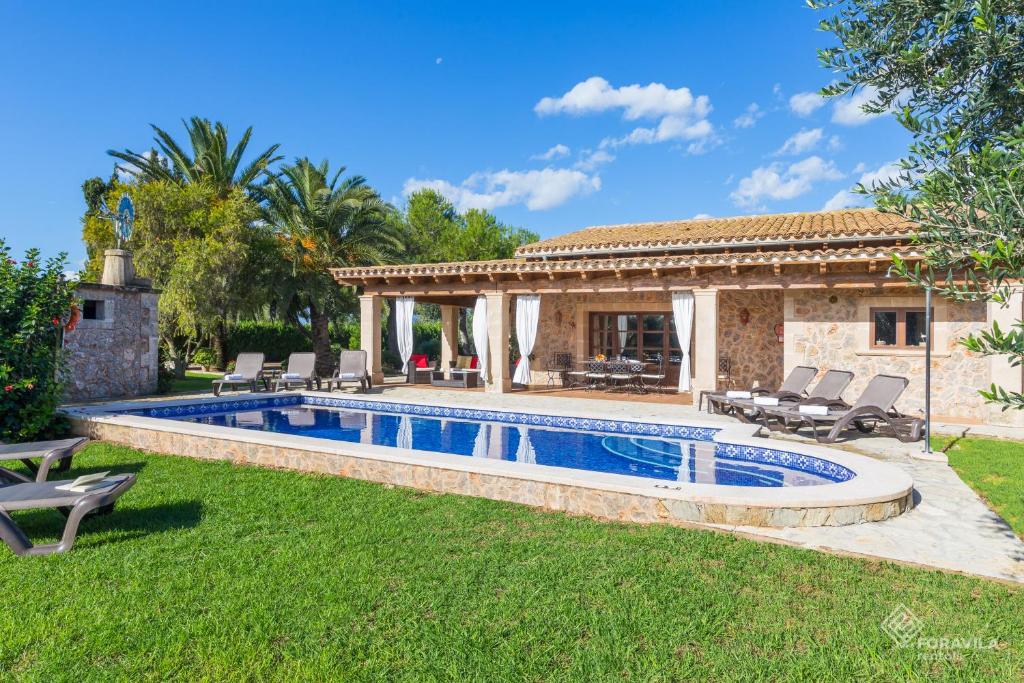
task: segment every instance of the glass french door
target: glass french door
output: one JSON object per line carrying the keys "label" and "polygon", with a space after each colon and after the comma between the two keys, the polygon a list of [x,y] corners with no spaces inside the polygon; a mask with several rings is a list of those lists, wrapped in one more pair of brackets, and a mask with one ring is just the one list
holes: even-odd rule
{"label": "glass french door", "polygon": [[591,357],[602,354],[609,358],[624,358],[643,361],[649,364],[648,371],[654,371],[661,360],[667,376],[666,384],[670,385],[677,382],[681,355],[675,331],[674,319],[672,313],[598,313],[590,313],[589,330],[589,353]]}

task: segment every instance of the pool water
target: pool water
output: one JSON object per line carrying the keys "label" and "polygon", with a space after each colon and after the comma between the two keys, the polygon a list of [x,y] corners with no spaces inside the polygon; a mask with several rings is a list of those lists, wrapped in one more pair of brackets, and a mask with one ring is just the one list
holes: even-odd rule
{"label": "pool water", "polygon": [[826,460],[763,448],[743,447],[706,441],[604,433],[544,426],[484,422],[478,420],[296,405],[286,407],[165,416],[169,419],[227,427],[482,458],[488,458],[672,481],[754,487],[812,486],[843,481],[854,476],[850,471]]}

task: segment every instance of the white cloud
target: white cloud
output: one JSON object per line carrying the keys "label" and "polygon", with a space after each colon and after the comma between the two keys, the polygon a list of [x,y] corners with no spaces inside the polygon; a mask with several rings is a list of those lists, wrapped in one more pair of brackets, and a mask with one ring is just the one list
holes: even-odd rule
{"label": "white cloud", "polygon": [[707,116],[711,109],[707,96],[694,97],[687,87],[672,89],[660,83],[651,83],[645,86],[636,84],[615,88],[603,77],[595,76],[577,84],[561,97],[544,97],[533,107],[538,114],[547,115],[563,113],[577,115],[600,112],[612,109],[622,109],[625,119],[655,118],[670,115],[693,115],[699,117]]}
{"label": "white cloud", "polygon": [[757,103],[751,103],[746,109],[744,113],[732,121],[735,128],[749,128],[754,126],[758,120],[764,116],[764,112],[762,111]]}
{"label": "white cloud", "polygon": [[529,210],[545,210],[559,206],[575,196],[588,194],[601,188],[600,176],[587,174],[578,170],[545,168],[541,170],[484,172],[474,173],[458,185],[439,179],[422,179],[410,178],[404,184],[402,193],[406,196],[420,189],[428,188],[436,190],[448,198],[461,210],[476,208],[490,210],[499,207],[523,203]]}
{"label": "white cloud", "polygon": [[581,154],[579,159],[573,166],[574,168],[585,171],[591,171],[601,165],[615,160],[616,157],[602,148],[597,150],[584,150]]}
{"label": "white cloud", "polygon": [[829,139],[827,145],[827,149],[832,152],[839,151],[843,149],[843,144],[840,137],[837,135],[832,135]]}
{"label": "white cloud", "polygon": [[802,129],[787,139],[782,146],[774,153],[777,155],[799,155],[816,147],[823,137],[823,130],[820,128]]}
{"label": "white cloud", "polygon": [[789,98],[789,106],[790,110],[799,116],[808,116],[819,108],[825,104],[825,100],[818,94],[814,92],[802,92],[794,95]]}
{"label": "white cloud", "polygon": [[756,168],[750,175],[741,179],[737,187],[730,196],[737,205],[749,207],[754,206],[763,199],[785,200],[794,198],[811,190],[816,182],[827,180],[836,180],[844,177],[832,161],[816,156],[812,156],[783,168],[782,164],[778,163]]}
{"label": "white cloud", "polygon": [[601,142],[600,147],[617,147],[630,144],[648,144],[671,141],[686,140],[699,140],[707,138],[713,134],[713,126],[705,119],[690,123],[684,117],[669,116],[662,119],[655,128],[638,127],[628,134],[618,138],[606,138]]}
{"label": "white cloud", "polygon": [[884,114],[881,113],[868,113],[863,111],[862,107],[876,97],[877,89],[872,86],[866,86],[855,93],[836,99],[833,104],[832,122],[843,125],[852,126],[861,125]]}
{"label": "white cloud", "polygon": [[531,156],[530,159],[543,160],[550,160],[566,156],[571,153],[570,147],[560,143],[553,146],[543,153]]}
{"label": "white cloud", "polygon": [[603,78],[595,76],[577,84],[560,97],[544,97],[533,108],[540,115],[570,114],[575,116],[621,109],[624,120],[658,119],[657,125],[652,127],[639,127],[622,137],[607,137],[599,146],[603,148],[632,144],[649,144],[672,141],[691,141],[687,151],[699,154],[714,140],[714,126],[706,119],[712,108],[708,96],[694,96],[687,87],[672,89],[661,83],[652,83],[643,86],[636,84],[616,88]]}
{"label": "white cloud", "polygon": [[709,219],[714,217],[710,214],[706,213],[699,213],[695,215],[694,215],[691,220],[694,220]]}
{"label": "white cloud", "polygon": [[435,63],[439,65],[442,64],[443,60],[443,58],[442,57],[438,57],[435,59]]}
{"label": "white cloud", "polygon": [[[884,164],[875,170],[864,172],[857,181],[869,189],[878,184],[895,180],[899,177],[901,170],[898,162],[892,161]],[[839,191],[826,202],[822,210],[826,211],[870,205],[870,197],[856,193],[849,189]],[[856,171],[863,170],[864,164],[858,164]]]}

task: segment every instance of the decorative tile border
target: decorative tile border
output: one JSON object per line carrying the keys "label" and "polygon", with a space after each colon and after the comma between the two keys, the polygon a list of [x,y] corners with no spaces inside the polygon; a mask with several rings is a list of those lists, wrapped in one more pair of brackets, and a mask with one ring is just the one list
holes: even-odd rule
{"label": "decorative tile border", "polygon": [[123,413],[158,418],[172,418],[193,415],[263,409],[283,406],[306,405],[364,410],[382,413],[401,414],[472,420],[496,423],[519,424],[617,434],[639,435],[702,441],[711,441],[719,429],[701,427],[531,414],[380,401],[303,395],[283,395],[279,397],[196,403],[134,410]]}
{"label": "decorative tile border", "polygon": [[856,476],[854,472],[839,464],[821,458],[775,449],[752,446],[742,446],[726,443],[719,443],[716,448],[715,456],[736,459],[755,463],[770,464],[820,476],[834,482],[842,482],[851,480]]}

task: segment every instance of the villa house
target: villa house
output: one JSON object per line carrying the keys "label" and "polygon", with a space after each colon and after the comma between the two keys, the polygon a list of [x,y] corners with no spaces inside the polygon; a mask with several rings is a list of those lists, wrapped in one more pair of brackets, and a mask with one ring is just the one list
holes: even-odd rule
{"label": "villa house", "polygon": [[924,410],[924,344],[932,344],[932,418],[977,423],[1024,424],[1018,410],[1005,413],[983,401],[976,391],[994,382],[1020,392],[1024,377],[1004,359],[976,356],[957,343],[962,336],[997,321],[1005,327],[1024,316],[1024,300],[1018,291],[1008,307],[982,302],[957,303],[934,297],[932,334],[925,330],[923,292],[888,272],[893,253],[911,261],[921,256],[910,240],[914,225],[898,217],[868,208],[839,211],[700,219],[593,227],[520,247],[515,259],[334,269],[338,283],[360,287],[362,346],[368,351],[372,374],[381,379],[380,317],[384,297],[407,297],[442,306],[442,367],[455,356],[457,307],[474,307],[482,320],[474,323],[475,338],[487,337],[484,370],[487,391],[506,392],[512,387],[509,347],[514,328],[521,348],[533,347],[529,385],[546,383],[545,362],[553,353],[567,353],[580,360],[602,353],[661,363],[669,385],[697,399],[701,390],[758,384],[776,387],[795,365],[848,369],[857,375],[846,396],[853,399],[876,372],[908,376],[912,382],[897,407],[910,415]]}

